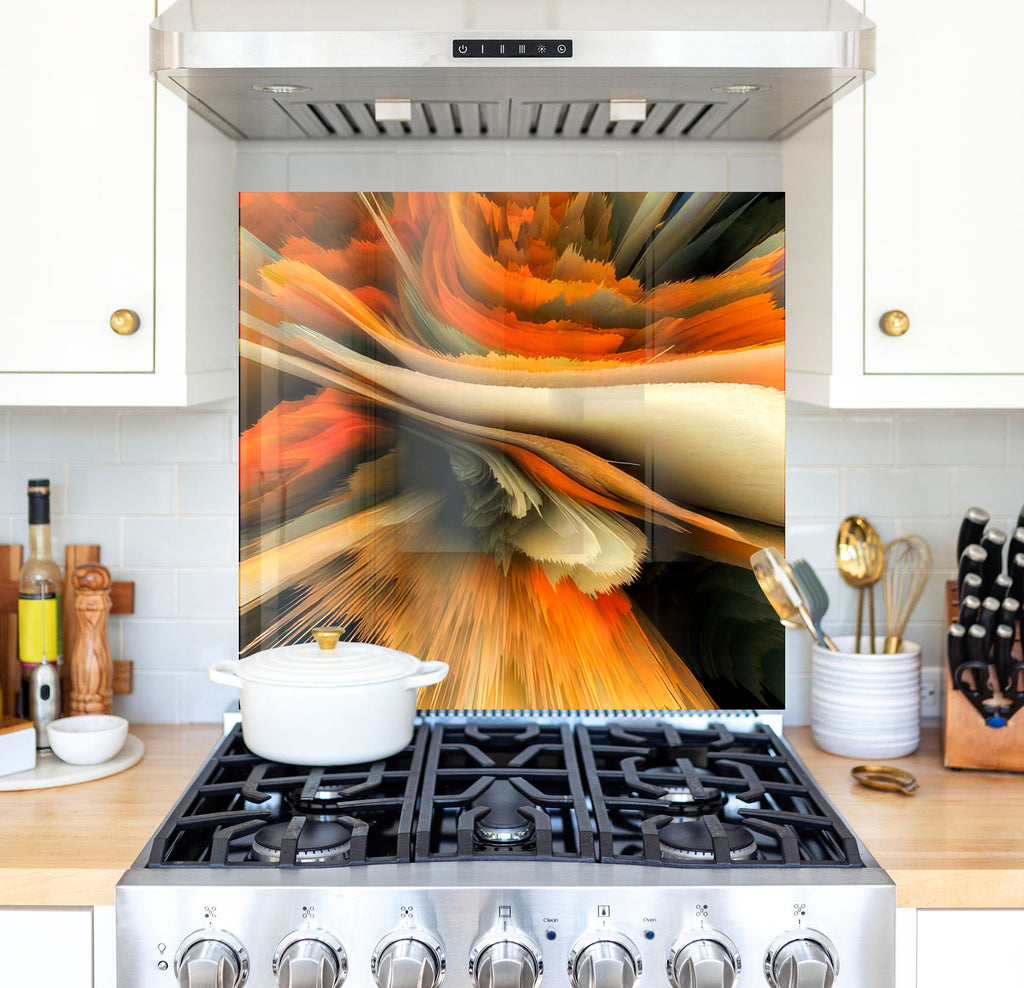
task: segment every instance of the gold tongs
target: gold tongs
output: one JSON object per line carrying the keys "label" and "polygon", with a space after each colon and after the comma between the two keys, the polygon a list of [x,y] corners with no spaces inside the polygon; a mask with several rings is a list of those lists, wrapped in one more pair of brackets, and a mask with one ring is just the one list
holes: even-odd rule
{"label": "gold tongs", "polygon": [[912,795],[920,788],[916,779],[911,773],[889,766],[868,764],[857,766],[851,769],[851,773],[856,780],[867,787],[889,791],[899,791],[906,795]]}

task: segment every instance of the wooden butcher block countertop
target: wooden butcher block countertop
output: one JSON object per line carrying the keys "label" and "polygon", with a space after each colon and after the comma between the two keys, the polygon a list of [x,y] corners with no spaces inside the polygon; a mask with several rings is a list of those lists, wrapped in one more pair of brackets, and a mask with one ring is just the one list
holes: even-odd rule
{"label": "wooden butcher block countertop", "polygon": [[[913,756],[888,762],[915,774],[922,788],[914,797],[863,788],[848,773],[858,761],[826,754],[815,747],[808,728],[788,728],[785,735],[844,817],[897,884],[899,905],[918,908],[1007,907],[1024,908],[1024,774],[945,770],[942,765],[938,730],[926,728],[920,749]],[[112,905],[115,883],[138,855],[220,737],[219,726],[132,726],[130,731],[146,744],[141,764],[109,778],[56,789],[0,793],[0,905]]]}

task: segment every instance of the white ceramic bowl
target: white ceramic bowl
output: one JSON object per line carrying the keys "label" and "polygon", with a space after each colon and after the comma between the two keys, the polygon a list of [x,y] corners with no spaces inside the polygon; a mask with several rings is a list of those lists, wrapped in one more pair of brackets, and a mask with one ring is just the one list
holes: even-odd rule
{"label": "white ceramic bowl", "polygon": [[59,719],[48,724],[48,739],[53,752],[63,761],[76,765],[90,765],[103,763],[115,756],[122,749],[127,737],[128,721],[120,716],[87,714]]}

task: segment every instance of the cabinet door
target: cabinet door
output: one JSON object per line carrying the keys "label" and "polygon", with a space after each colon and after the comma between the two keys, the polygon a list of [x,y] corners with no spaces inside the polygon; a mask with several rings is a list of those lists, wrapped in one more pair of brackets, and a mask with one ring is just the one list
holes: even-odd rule
{"label": "cabinet door", "polygon": [[[3,217],[0,263],[5,291],[0,311],[0,371],[153,371],[154,84],[148,74],[147,28],[155,6],[142,0],[43,0],[12,5],[0,36],[0,59],[9,90],[0,155],[0,207]],[[130,336],[119,336],[110,329],[110,315],[121,308],[138,313],[140,328]]]}
{"label": "cabinet door", "polygon": [[[1024,31],[1024,5],[997,0],[977,0],[967,5],[952,0],[867,0],[866,13],[877,23],[877,74],[865,86],[865,371],[870,374],[1024,374],[1020,288],[1024,266],[1024,197],[1016,187],[1024,173],[1024,110],[1018,94],[1019,43]],[[888,309],[907,312],[911,325],[904,336],[892,337],[880,331],[879,320]]]}
{"label": "cabinet door", "polygon": [[924,909],[917,911],[917,988],[939,988],[988,984],[1019,988],[1024,982],[1017,946],[1024,928],[1024,910]]}
{"label": "cabinet door", "polygon": [[45,986],[60,986],[64,988],[94,988],[92,908],[40,908],[0,908],[0,979],[4,985]]}

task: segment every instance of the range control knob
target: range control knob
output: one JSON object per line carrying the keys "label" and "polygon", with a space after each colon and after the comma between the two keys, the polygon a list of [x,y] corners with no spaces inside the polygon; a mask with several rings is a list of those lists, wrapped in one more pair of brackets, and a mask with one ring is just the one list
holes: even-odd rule
{"label": "range control knob", "polygon": [[347,956],[341,944],[329,932],[318,930],[308,930],[291,934],[282,940],[275,952],[272,964],[273,973],[280,988],[338,988],[344,981],[347,975]]}
{"label": "range control knob", "polygon": [[470,956],[470,971],[477,988],[535,988],[543,972],[543,962],[538,948],[526,937],[502,933],[494,937],[484,938],[475,945]]}
{"label": "range control knob", "polygon": [[627,937],[617,934],[605,934],[577,942],[569,955],[569,975],[574,988],[632,988],[640,975],[642,969],[640,955],[635,945]]}
{"label": "range control knob", "polygon": [[371,971],[379,988],[436,988],[443,977],[445,969],[444,952],[439,940],[424,931],[417,930],[391,934],[378,944],[371,959]]}
{"label": "range control knob", "polygon": [[176,954],[174,971],[180,988],[239,988],[246,981],[249,971],[248,955],[242,943],[231,934],[220,930],[208,929],[194,932],[182,941]]}
{"label": "range control knob", "polygon": [[668,976],[674,988],[733,988],[738,979],[741,965],[736,947],[728,937],[715,931],[701,931],[699,935],[683,934],[675,942],[670,950],[668,958]]}
{"label": "range control knob", "polygon": [[783,933],[773,941],[765,955],[765,975],[773,988],[832,988],[838,974],[838,957],[834,946],[830,940],[818,931],[808,929]]}

